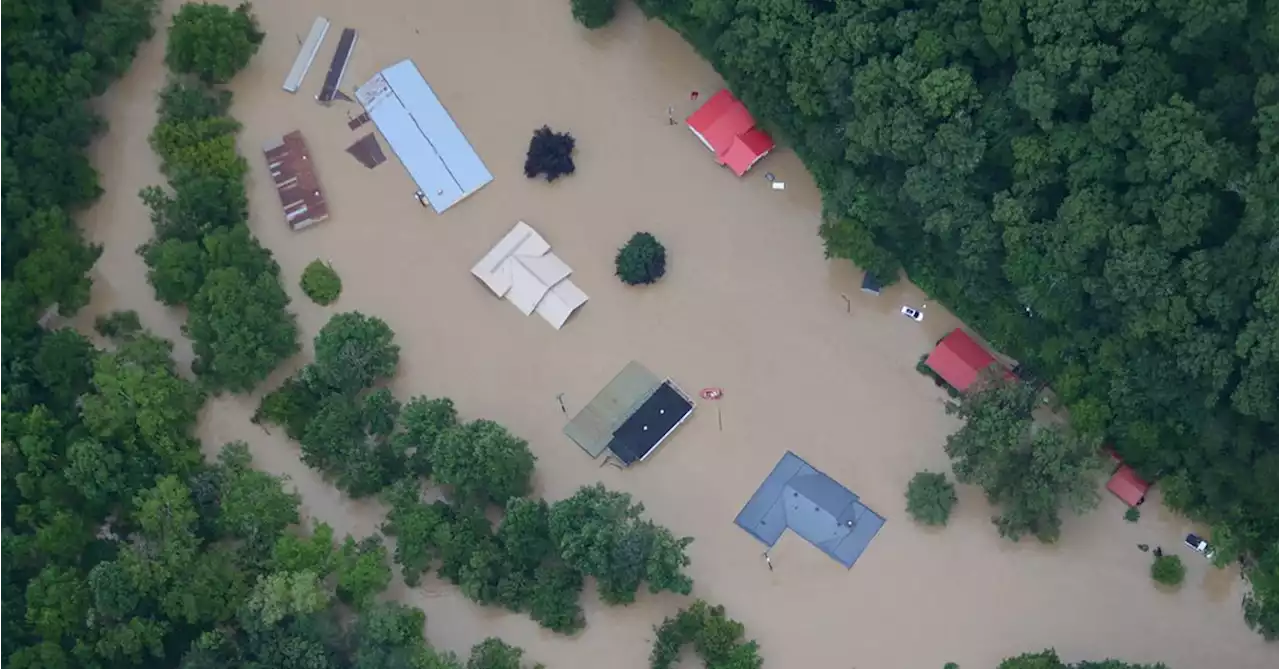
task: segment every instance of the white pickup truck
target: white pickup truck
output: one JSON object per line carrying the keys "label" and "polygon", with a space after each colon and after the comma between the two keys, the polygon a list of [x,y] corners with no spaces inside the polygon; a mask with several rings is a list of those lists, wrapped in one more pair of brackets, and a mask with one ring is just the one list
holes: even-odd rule
{"label": "white pickup truck", "polygon": [[1206,540],[1193,533],[1186,535],[1183,543],[1194,551],[1203,555],[1208,559],[1212,559],[1214,554],[1213,550]]}

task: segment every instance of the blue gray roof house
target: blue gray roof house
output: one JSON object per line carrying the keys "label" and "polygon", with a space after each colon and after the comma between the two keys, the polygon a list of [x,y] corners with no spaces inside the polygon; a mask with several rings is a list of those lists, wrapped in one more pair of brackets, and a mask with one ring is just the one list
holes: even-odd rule
{"label": "blue gray roof house", "polygon": [[735,520],[736,524],[768,546],[773,546],[788,528],[846,567],[851,568],[883,525],[885,520],[860,502],[858,496],[794,454],[788,451],[742,509]]}

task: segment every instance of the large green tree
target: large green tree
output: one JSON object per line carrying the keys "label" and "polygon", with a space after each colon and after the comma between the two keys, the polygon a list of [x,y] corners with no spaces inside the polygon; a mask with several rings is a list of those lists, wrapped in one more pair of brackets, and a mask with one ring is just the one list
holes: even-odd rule
{"label": "large green tree", "polygon": [[1250,626],[1269,640],[1274,640],[1280,630],[1280,584],[1276,573],[1280,570],[1280,550],[1274,544],[1256,563],[1250,566],[1246,572],[1252,589],[1246,596],[1243,603],[1245,619]]}
{"label": "large green tree", "polygon": [[315,360],[304,372],[304,379],[315,388],[322,388],[330,392],[353,394],[370,387],[376,382],[394,375],[399,359],[399,346],[393,343],[394,333],[383,320],[356,312],[345,312],[334,316],[321,329],[314,340]]}
{"label": "large green tree", "polygon": [[420,478],[431,474],[431,457],[439,440],[458,425],[457,412],[451,399],[447,398],[429,399],[423,395],[412,399],[405,405],[400,417],[401,431],[393,437],[398,451],[403,454],[409,471]]}
{"label": "large green tree", "polygon": [[691,643],[707,669],[759,669],[764,663],[758,652],[758,644],[752,640],[744,640],[745,628],[740,622],[727,617],[723,606],[713,606],[702,600],[697,600],[687,608],[681,610],[676,616],[665,618],[662,624],[655,628],[655,637],[650,656],[650,669],[668,669],[678,661],[685,646]]}
{"label": "large green tree", "polygon": [[210,271],[192,300],[185,332],[191,338],[196,357],[193,369],[211,390],[249,391],[267,377],[278,364],[299,351],[296,318],[284,308],[290,302],[274,273],[264,272],[252,277],[233,267],[223,267]]}
{"label": "large green tree", "polygon": [[448,429],[435,442],[430,455],[433,478],[438,482],[452,487],[456,495],[466,501],[490,502],[501,505],[514,497],[523,496],[529,492],[536,459],[528,448],[527,442],[512,435],[500,425],[488,420],[477,420]]}
{"label": "large green tree", "polygon": [[664,590],[685,594],[691,592],[692,580],[682,572],[690,562],[684,550],[693,539],[689,537],[677,538],[668,530],[642,518],[643,505],[632,503],[630,495],[606,489],[601,483],[581,488],[572,496],[557,502],[551,508],[549,526],[557,551],[565,563],[582,573],[597,578],[601,599],[611,604],[624,604],[632,602],[641,583],[647,581],[649,590],[654,593]]}
{"label": "large green tree", "polygon": [[173,16],[166,55],[166,64],[175,72],[195,75],[209,83],[225,83],[248,64],[249,60],[257,51],[265,36],[259,29],[250,4],[246,1],[234,9],[223,5],[195,2],[184,4]]}
{"label": "large green tree", "polygon": [[1028,533],[1043,541],[1051,542],[1057,539],[1061,523],[1060,512],[1063,508],[1080,514],[1096,505],[1103,462],[1099,440],[1078,435],[1060,425],[1038,420],[1031,414],[1040,402],[1038,392],[1033,386],[1017,381],[1002,381],[989,378],[983,385],[974,387],[946,408],[965,422],[958,431],[947,438],[945,450],[953,460],[953,469],[959,482],[981,486],[991,503],[1000,506],[1000,514],[992,519],[1001,535],[1016,541]]}

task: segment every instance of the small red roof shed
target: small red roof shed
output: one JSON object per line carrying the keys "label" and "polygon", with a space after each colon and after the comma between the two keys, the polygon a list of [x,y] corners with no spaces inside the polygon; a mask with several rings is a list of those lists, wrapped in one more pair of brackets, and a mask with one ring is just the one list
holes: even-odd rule
{"label": "small red roof shed", "polygon": [[1106,488],[1131,507],[1135,507],[1145,502],[1145,495],[1150,487],[1148,483],[1142,480],[1129,465],[1121,465],[1116,471],[1108,482]]}
{"label": "small red roof shed", "polygon": [[726,89],[718,92],[685,120],[692,131],[716,157],[719,164],[726,165],[738,176],[742,176],[756,163],[774,148],[775,143],[767,133],[755,127],[755,121],[744,105]]}
{"label": "small red roof shed", "polygon": [[980,373],[996,362],[996,358],[962,330],[957,328],[942,339],[924,362],[947,383],[959,391],[966,391],[979,377]]}

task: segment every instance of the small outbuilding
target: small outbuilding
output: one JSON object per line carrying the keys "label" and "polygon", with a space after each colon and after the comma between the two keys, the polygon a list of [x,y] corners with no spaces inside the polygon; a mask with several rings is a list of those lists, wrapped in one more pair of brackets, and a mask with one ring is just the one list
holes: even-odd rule
{"label": "small outbuilding", "polygon": [[980,377],[981,373],[994,364],[998,364],[994,356],[961,329],[957,328],[941,339],[924,363],[948,384],[960,392],[964,392]]}
{"label": "small outbuilding", "polygon": [[861,286],[861,291],[877,296],[881,293],[883,286],[879,280],[870,272],[864,272],[864,277]]}
{"label": "small outbuilding", "polygon": [[1145,496],[1150,487],[1149,483],[1140,478],[1131,467],[1122,464],[1115,472],[1108,482],[1106,488],[1131,507],[1137,507],[1145,501]]}
{"label": "small outbuilding", "polygon": [[774,148],[775,143],[768,134],[756,127],[754,119],[743,103],[726,89],[718,92],[686,119],[688,127],[716,157],[717,163],[727,166],[738,176],[742,176]]}

